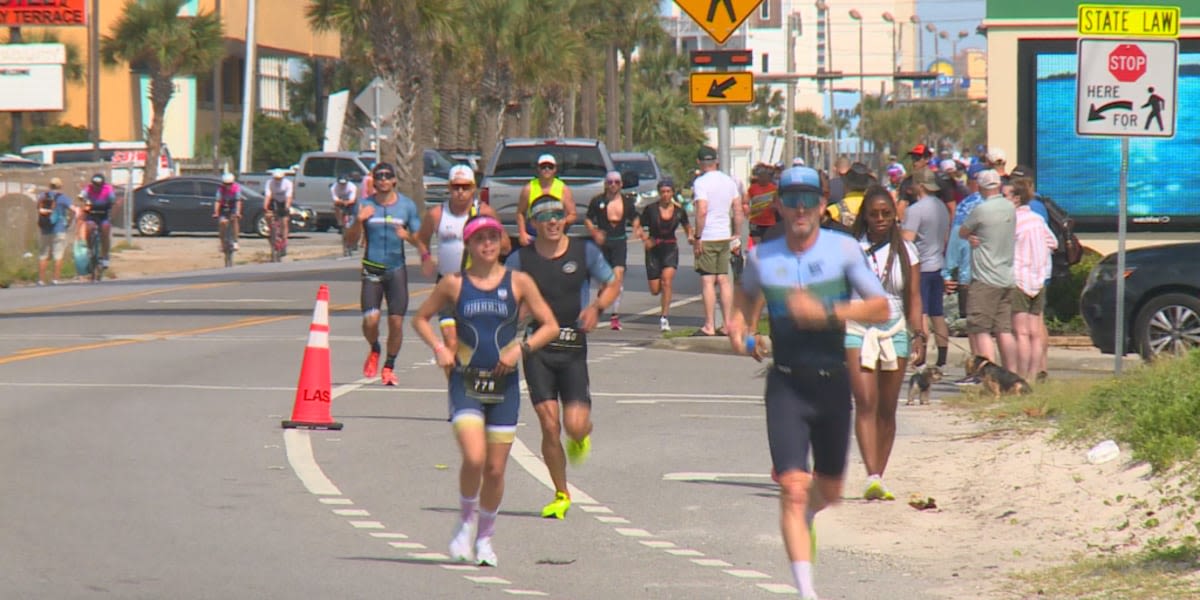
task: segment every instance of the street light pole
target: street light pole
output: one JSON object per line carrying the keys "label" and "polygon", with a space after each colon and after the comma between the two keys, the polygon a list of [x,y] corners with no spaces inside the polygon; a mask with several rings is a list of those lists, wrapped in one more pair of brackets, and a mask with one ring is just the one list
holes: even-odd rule
{"label": "street light pole", "polygon": [[861,127],[862,123],[863,108],[865,103],[864,86],[864,68],[863,61],[864,57],[863,46],[863,22],[861,13],[856,9],[851,9],[848,14],[852,19],[858,22],[859,33],[858,46],[859,70],[859,102],[858,111],[859,115],[858,124],[858,138],[857,161],[861,162],[863,157],[863,143]]}
{"label": "street light pole", "polygon": [[934,50],[935,54],[934,59],[935,62],[940,59],[939,41],[938,31],[937,27],[932,23],[927,23],[925,28],[933,35],[934,46]]}
{"label": "street light pole", "polygon": [[[816,0],[815,5],[818,11],[818,18],[822,21],[824,29],[825,65],[818,65],[818,71],[832,71],[832,35],[829,7],[825,0]],[[828,154],[827,169],[832,172],[834,163],[840,152],[838,137],[838,129],[836,125],[836,118],[834,96],[832,89],[832,80],[825,82],[825,91],[828,95],[829,110],[828,114],[831,126],[831,150]]]}
{"label": "street light pole", "polygon": [[914,14],[909,19],[913,26],[914,35],[918,43],[917,57],[916,58],[913,70],[916,71],[921,71],[925,70],[923,48],[923,37],[920,26],[921,20],[918,16]]}
{"label": "street light pole", "polygon": [[899,67],[897,55],[897,23],[893,16],[890,12],[884,12],[882,15],[883,20],[891,25],[892,43],[892,55],[893,71],[899,71]]}
{"label": "street light pole", "polygon": [[[795,157],[795,124],[794,120],[796,85],[794,81],[789,81],[786,87],[786,111],[784,116],[785,126],[784,163],[789,164]],[[800,18],[799,14],[793,12],[788,15],[787,28],[787,56],[786,67],[789,74],[794,73],[796,68],[795,63],[796,25]]]}

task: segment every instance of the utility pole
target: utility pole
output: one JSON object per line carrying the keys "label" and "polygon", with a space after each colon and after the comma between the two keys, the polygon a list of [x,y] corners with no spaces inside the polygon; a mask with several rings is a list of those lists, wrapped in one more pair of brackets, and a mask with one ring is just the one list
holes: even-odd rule
{"label": "utility pole", "polygon": [[[785,142],[784,147],[784,164],[789,165],[796,155],[795,146],[795,105],[796,85],[794,81],[788,81],[786,88],[786,105],[784,119]],[[800,23],[800,14],[791,12],[788,16],[787,27],[787,57],[786,66],[788,74],[795,73],[795,49],[797,29]]]}
{"label": "utility pole", "polygon": [[[24,145],[22,137],[23,129],[23,112],[11,112],[11,121],[10,144],[14,153],[20,153],[20,149]],[[14,44],[18,44],[22,43],[21,27],[18,26],[9,28],[9,43]]]}
{"label": "utility pole", "polygon": [[89,96],[88,107],[89,136],[92,143],[92,160],[98,163],[100,159],[99,154],[100,128],[99,115],[99,72],[100,68],[99,47],[99,0],[92,0],[88,28],[89,39],[88,74],[88,92]]}
{"label": "utility pole", "polygon": [[[214,68],[213,77],[214,121],[214,128],[212,144],[213,158],[213,170],[216,174],[221,172],[220,157],[220,144],[223,116],[223,74],[224,52]],[[219,19],[222,19],[222,0],[215,0],[215,13]]]}
{"label": "utility pole", "polygon": [[242,131],[239,156],[239,173],[244,173],[250,171],[254,113],[253,109],[254,87],[258,84],[255,76],[257,59],[256,44],[256,0],[248,0],[247,7],[247,15],[245,61],[243,92]]}

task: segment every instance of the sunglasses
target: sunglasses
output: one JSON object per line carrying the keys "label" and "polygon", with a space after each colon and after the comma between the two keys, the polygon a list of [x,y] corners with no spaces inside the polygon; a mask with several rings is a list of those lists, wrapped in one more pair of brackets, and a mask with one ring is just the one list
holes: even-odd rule
{"label": "sunglasses", "polygon": [[621,184],[622,182],[621,180],[613,179],[609,179],[604,182],[607,184]]}
{"label": "sunglasses", "polygon": [[475,187],[471,184],[452,184],[448,187],[454,191],[468,191]]}
{"label": "sunglasses", "polygon": [[810,209],[815,208],[819,206],[822,199],[820,192],[812,191],[791,191],[787,192],[780,192],[778,196],[782,205],[787,208],[792,209],[799,209],[797,208]]}
{"label": "sunglasses", "polygon": [[373,176],[375,180],[391,180],[396,178],[395,174],[390,172],[383,171],[375,173]]}
{"label": "sunglasses", "polygon": [[541,170],[554,170],[556,169],[556,165],[548,164],[540,164],[542,165],[538,165],[538,169]]}
{"label": "sunglasses", "polygon": [[543,211],[534,215],[534,220],[537,222],[548,222],[554,220],[563,220],[565,217],[565,211]]}

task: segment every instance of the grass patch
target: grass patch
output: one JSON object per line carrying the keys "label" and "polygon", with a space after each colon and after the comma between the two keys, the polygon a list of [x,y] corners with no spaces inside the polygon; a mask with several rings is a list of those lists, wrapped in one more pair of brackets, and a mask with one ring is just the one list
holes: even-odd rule
{"label": "grass patch", "polygon": [[[700,328],[696,327],[673,327],[672,331],[662,333],[663,339],[672,339],[692,336]],[[758,321],[757,333],[761,335],[769,335],[769,323],[767,318],[763,317]]]}
{"label": "grass patch", "polygon": [[1127,556],[1082,559],[1074,564],[1016,576],[1036,591],[1037,597],[1052,599],[1142,600],[1193,597],[1200,584],[1197,573],[1200,568],[1200,545],[1194,536],[1176,545],[1153,540],[1140,552]]}

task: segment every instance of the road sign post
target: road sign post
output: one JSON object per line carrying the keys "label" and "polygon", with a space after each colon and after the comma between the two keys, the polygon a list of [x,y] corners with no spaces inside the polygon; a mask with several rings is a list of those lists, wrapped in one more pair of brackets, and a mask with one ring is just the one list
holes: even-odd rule
{"label": "road sign post", "polygon": [[1080,38],[1077,45],[1076,133],[1081,136],[1121,137],[1118,210],[1118,246],[1116,272],[1115,358],[1114,373],[1121,374],[1125,349],[1125,272],[1128,190],[1129,138],[1134,137],[1170,138],[1175,135],[1176,124],[1178,73],[1178,43],[1177,39],[1159,40],[1135,38],[1178,37],[1180,7],[1096,5],[1079,5],[1078,10],[1078,30],[1081,36],[1104,35],[1136,39],[1110,39]]}

